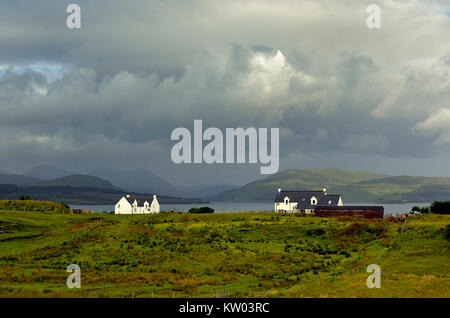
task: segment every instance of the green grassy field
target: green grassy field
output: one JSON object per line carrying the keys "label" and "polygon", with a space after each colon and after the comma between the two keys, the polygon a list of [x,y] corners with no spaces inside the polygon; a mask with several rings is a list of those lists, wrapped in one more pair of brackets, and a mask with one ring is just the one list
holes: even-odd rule
{"label": "green grassy field", "polygon": [[[383,220],[358,220],[354,218],[324,218],[289,216],[272,213],[229,213],[202,215],[162,213],[158,215],[123,216],[103,214],[75,215],[34,212],[0,211],[0,297],[214,297],[218,294],[233,297],[450,297],[450,215],[430,215],[409,218],[407,222]],[[67,268],[68,264],[78,264],[81,268],[81,289],[66,288]],[[382,270],[380,289],[369,289],[366,285],[368,264],[379,264]]]}

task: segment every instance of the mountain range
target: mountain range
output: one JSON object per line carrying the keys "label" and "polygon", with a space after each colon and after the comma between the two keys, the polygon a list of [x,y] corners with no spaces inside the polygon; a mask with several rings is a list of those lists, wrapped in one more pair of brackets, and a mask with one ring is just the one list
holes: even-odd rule
{"label": "mountain range", "polygon": [[[189,203],[200,203],[204,201],[198,199],[178,197],[179,191],[172,194],[161,193],[156,191],[164,181],[156,179],[159,182],[153,187],[154,191],[150,187],[146,189],[137,187],[135,189],[131,187],[126,189],[115,185],[108,180],[93,175],[79,174],[75,172],[61,169],[48,165],[42,165],[26,171],[23,175],[14,174],[10,174],[4,171],[0,175],[0,199],[17,199],[24,195],[30,196],[35,199],[43,199],[66,203],[67,204],[114,204],[126,193],[134,195],[144,195],[149,196],[156,193],[160,203],[164,204]],[[121,172],[126,182],[126,172]],[[135,174],[131,173],[131,178],[138,176]],[[149,178],[150,173],[144,175]],[[147,179],[152,183],[153,179]],[[118,183],[124,185],[128,185],[125,183]],[[166,189],[171,189],[168,185]]]}
{"label": "mountain range", "polygon": [[207,198],[223,192],[240,188],[234,185],[218,184],[202,184],[200,185],[188,185],[178,186],[184,192],[186,197],[199,198]]}
{"label": "mountain range", "polygon": [[427,202],[450,199],[450,178],[438,177],[394,176],[365,172],[346,171],[338,169],[311,170],[307,169],[293,170],[286,170],[239,187],[230,185],[211,184],[197,185],[174,185],[149,171],[145,169],[131,170],[118,170],[107,168],[96,168],[88,174],[82,174],[72,171],[60,169],[49,165],[42,165],[26,171],[23,175],[16,174],[0,173],[0,198],[15,198],[21,195],[29,195],[35,198],[43,198],[70,203],[87,204],[110,204],[116,197],[125,193],[136,194],[157,194],[178,203],[206,202],[195,198],[212,201],[255,202],[272,202],[278,188],[289,190],[320,190],[327,187],[328,193],[341,194],[345,203],[382,203]]}
{"label": "mountain range", "polygon": [[12,174],[5,171],[0,171],[0,181],[1,189],[0,198],[17,198],[24,194],[34,197],[50,199],[74,204],[73,202],[88,204],[105,204],[112,202],[109,194],[114,193],[117,198],[117,193],[142,194],[156,194],[160,197],[164,197],[166,201],[181,203],[198,202],[205,202],[195,198],[210,196],[236,187],[231,186],[215,185],[185,186],[181,189],[162,179],[146,169],[130,170],[117,170],[103,167],[94,169],[87,174],[81,174],[75,171],[61,169],[51,165],[43,164],[28,170],[22,174]]}
{"label": "mountain range", "polygon": [[42,180],[25,176],[24,175],[10,174],[6,172],[2,172],[1,174],[0,172],[0,184],[4,184],[25,185],[29,185],[38,183],[44,181]]}
{"label": "mountain range", "polygon": [[[10,184],[0,184],[0,199],[5,200],[18,199],[23,195],[29,196],[35,199],[41,199],[64,203],[71,205],[113,205],[124,195],[124,191],[119,189],[113,189],[89,187],[55,186],[21,186]],[[207,202],[199,199],[171,197],[162,195],[158,195],[158,201],[162,204],[203,204]],[[136,196],[151,196],[151,193],[141,193],[127,192],[128,194]]]}
{"label": "mountain range", "polygon": [[116,186],[129,191],[148,193],[156,193],[165,195],[180,196],[186,196],[186,193],[149,171],[145,169],[131,170],[118,170],[107,168],[97,168],[89,172],[91,175],[108,180]]}
{"label": "mountain range", "polygon": [[209,200],[216,201],[255,202],[259,201],[272,202],[279,187],[285,190],[321,190],[326,187],[328,193],[341,194],[345,203],[400,203],[413,202],[422,203],[437,200],[450,200],[450,178],[436,177],[392,176],[363,172],[355,172],[336,169],[330,169],[314,170],[303,169],[299,170],[286,170],[259,180],[250,183],[238,189],[228,191],[212,196]]}
{"label": "mountain range", "polygon": [[23,173],[24,176],[30,177],[43,180],[50,180],[78,174],[78,173],[74,171],[64,170],[48,164],[43,164],[32,168],[28,170]]}

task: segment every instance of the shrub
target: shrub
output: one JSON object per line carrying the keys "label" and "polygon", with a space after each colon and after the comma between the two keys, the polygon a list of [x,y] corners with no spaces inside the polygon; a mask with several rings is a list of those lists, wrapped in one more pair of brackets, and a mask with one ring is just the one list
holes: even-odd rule
{"label": "shrub", "polygon": [[306,230],[305,233],[306,236],[320,236],[326,233],[326,229],[323,227],[319,227],[321,228],[315,228]]}
{"label": "shrub", "polygon": [[415,206],[410,210],[414,212],[419,212],[423,214],[426,213],[430,213],[430,207],[421,207]]}
{"label": "shrub", "polygon": [[385,229],[382,225],[378,224],[371,224],[363,223],[355,222],[357,223],[352,223],[341,229],[337,231],[338,236],[341,236],[358,238],[363,241],[370,241],[374,239],[381,238],[385,231]]}
{"label": "shrub", "polygon": [[189,213],[195,213],[199,214],[208,213],[213,213],[214,211],[215,210],[209,207],[201,207],[199,208],[191,208],[189,211]]}
{"label": "shrub", "polygon": [[431,204],[430,209],[431,213],[440,214],[450,214],[450,201],[435,201]]}

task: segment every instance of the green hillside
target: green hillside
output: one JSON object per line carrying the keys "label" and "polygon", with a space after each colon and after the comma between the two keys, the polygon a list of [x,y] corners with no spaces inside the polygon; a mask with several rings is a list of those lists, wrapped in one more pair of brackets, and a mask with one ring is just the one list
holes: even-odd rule
{"label": "green hillside", "polygon": [[[0,297],[215,297],[217,291],[231,297],[450,297],[450,265],[449,261],[450,215],[427,215],[408,218],[406,222],[398,219],[365,220],[353,218],[321,218],[269,213],[217,213],[206,215],[163,213],[155,215],[113,215],[97,213],[84,215],[61,214],[37,212],[8,212],[0,210]],[[377,264],[382,268],[381,288],[368,289],[366,285],[368,275],[366,271],[368,264]],[[66,270],[69,263],[81,266],[81,289],[69,289],[66,285],[68,274]]]}
{"label": "green hillside", "polygon": [[430,177],[390,176],[364,172],[355,172],[336,169],[310,170],[303,169],[301,170],[286,170],[248,184],[239,189],[220,193],[210,199],[217,201],[236,201],[241,202],[272,201],[279,187],[286,190],[320,190],[327,187],[328,193],[342,194],[344,203],[392,203],[415,202],[430,202],[436,200],[450,200],[450,178]]}

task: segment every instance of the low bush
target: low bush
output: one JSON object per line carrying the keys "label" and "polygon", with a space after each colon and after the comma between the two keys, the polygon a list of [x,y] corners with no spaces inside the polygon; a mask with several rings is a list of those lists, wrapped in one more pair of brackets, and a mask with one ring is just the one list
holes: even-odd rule
{"label": "low bush", "polygon": [[440,214],[450,214],[450,201],[435,201],[431,204],[430,209],[431,213]]}
{"label": "low bush", "polygon": [[199,208],[191,208],[189,211],[189,213],[203,214],[208,213],[214,213],[214,209],[209,207],[201,207]]}
{"label": "low bush", "polygon": [[345,237],[349,238],[352,237],[366,242],[381,238],[385,231],[385,227],[380,224],[372,224],[359,222],[355,222],[348,225],[342,229],[338,230],[336,234],[340,237]]}

